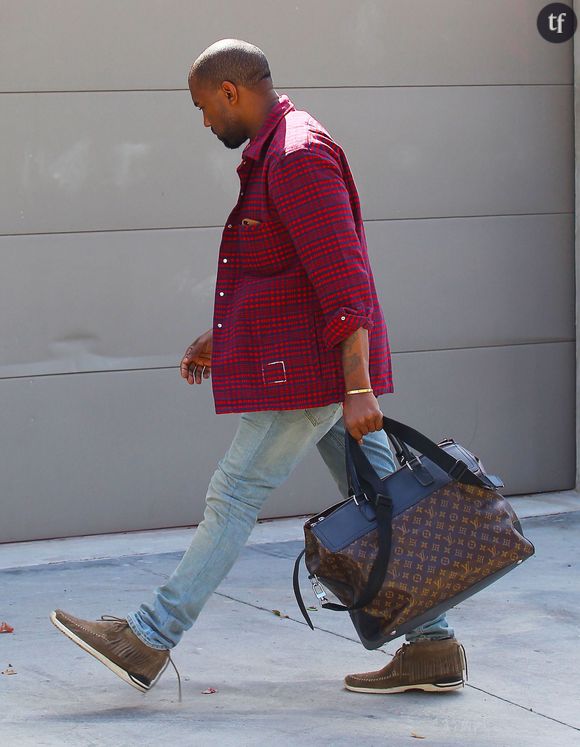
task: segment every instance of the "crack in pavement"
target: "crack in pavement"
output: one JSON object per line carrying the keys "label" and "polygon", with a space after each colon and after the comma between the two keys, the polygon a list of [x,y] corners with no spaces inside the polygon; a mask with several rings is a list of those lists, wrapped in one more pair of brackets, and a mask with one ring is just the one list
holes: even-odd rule
{"label": "crack in pavement", "polygon": [[[528,712],[564,726],[576,731],[580,733],[580,728],[544,713],[540,712],[516,702],[466,682],[465,686]],[[266,607],[242,600],[221,592],[213,592],[217,595],[238,603],[272,614],[272,610]],[[316,630],[329,634],[356,644],[362,647],[362,643],[357,639],[316,626]],[[286,619],[307,627],[306,622],[287,615]],[[392,657],[393,655],[381,648],[376,650],[384,654]]]}

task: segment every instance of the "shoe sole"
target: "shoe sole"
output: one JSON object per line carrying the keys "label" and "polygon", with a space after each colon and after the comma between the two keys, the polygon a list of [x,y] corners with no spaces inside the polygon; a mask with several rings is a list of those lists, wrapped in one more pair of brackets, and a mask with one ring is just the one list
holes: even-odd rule
{"label": "shoe sole", "polygon": [[147,693],[156,683],[165,670],[169,662],[168,660],[153,682],[148,686],[133,678],[128,672],[117,665],[103,654],[89,645],[89,644],[74,633],[61,622],[58,619],[54,610],[50,615],[51,621],[56,628],[85,651],[90,654],[118,676],[124,681],[143,693]]}
{"label": "shoe sole", "polygon": [[361,687],[350,685],[345,683],[345,688],[351,691],[358,692],[376,694],[393,694],[416,690],[427,692],[445,692],[458,690],[464,687],[464,679],[444,683],[427,683],[408,685],[385,689],[366,687]]}

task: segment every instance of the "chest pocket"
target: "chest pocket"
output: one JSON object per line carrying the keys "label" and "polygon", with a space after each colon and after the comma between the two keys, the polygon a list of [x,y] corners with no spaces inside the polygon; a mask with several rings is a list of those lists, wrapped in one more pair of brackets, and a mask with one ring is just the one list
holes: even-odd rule
{"label": "chest pocket", "polygon": [[248,274],[264,276],[274,275],[285,271],[297,262],[297,256],[289,235],[283,225],[277,221],[266,221],[254,226],[240,225],[238,233],[239,241],[239,258],[240,264]]}

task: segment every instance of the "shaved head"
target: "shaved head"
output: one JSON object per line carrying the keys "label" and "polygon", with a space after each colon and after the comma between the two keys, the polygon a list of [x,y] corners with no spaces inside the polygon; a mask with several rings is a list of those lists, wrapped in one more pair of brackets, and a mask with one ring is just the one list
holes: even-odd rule
{"label": "shaved head", "polygon": [[271,77],[268,61],[261,49],[254,45],[238,39],[223,39],[211,45],[196,59],[190,70],[188,80],[191,84],[192,78],[200,84],[212,88],[217,88],[225,81],[250,89],[254,88],[262,81]]}
{"label": "shaved head", "polygon": [[271,108],[278,100],[278,95],[273,86],[268,62],[264,54],[257,46],[238,39],[223,39],[211,45],[197,58],[191,67],[188,78],[188,86],[194,106],[202,111],[204,126],[210,128],[213,134],[228,148],[236,148],[256,135]]}

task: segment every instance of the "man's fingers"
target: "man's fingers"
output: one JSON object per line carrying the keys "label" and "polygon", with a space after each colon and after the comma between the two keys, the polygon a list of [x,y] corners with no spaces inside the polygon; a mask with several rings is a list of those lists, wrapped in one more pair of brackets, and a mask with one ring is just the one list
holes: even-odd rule
{"label": "man's fingers", "polygon": [[186,349],[181,361],[181,368],[187,368],[195,363],[204,365],[209,363],[210,359],[205,352],[201,349],[199,345],[193,344]]}
{"label": "man's fingers", "polygon": [[343,404],[343,415],[346,427],[353,438],[361,445],[365,436],[372,432],[379,431],[383,429],[383,414],[374,399],[369,402],[365,401],[351,400],[348,397]]}
{"label": "man's fingers", "polygon": [[195,367],[193,373],[196,384],[201,384],[203,380],[209,378],[210,374],[210,367],[206,365],[198,363]]}
{"label": "man's fingers", "polygon": [[199,347],[192,345],[186,351],[180,363],[180,373],[181,377],[187,380],[189,384],[198,383],[202,383],[202,378],[208,378],[210,374],[211,361],[211,357],[204,353],[196,352]]}
{"label": "man's fingers", "polygon": [[382,412],[381,415],[368,420],[364,420],[351,428],[350,433],[357,442],[362,445],[364,436],[372,432],[382,430],[383,426]]}
{"label": "man's fingers", "polygon": [[185,376],[183,372],[184,370],[182,367],[182,374],[183,378],[185,378],[189,384],[193,384],[193,374],[191,365],[188,365],[185,369]]}
{"label": "man's fingers", "polygon": [[194,361],[194,357],[193,351],[191,345],[186,351],[181,361],[180,366],[180,374],[183,378],[187,379],[189,376],[190,367]]}
{"label": "man's fingers", "polygon": [[181,376],[188,381],[189,385],[194,383],[201,384],[204,379],[208,379],[211,374],[211,366],[197,360],[188,363],[184,360],[181,365]]}
{"label": "man's fingers", "polygon": [[194,378],[196,373],[197,365],[191,361],[187,366],[186,371],[184,378],[186,378],[189,384],[193,384],[195,379]]}
{"label": "man's fingers", "polygon": [[358,426],[355,426],[351,428],[350,427],[349,431],[352,437],[360,444],[362,444],[362,433]]}
{"label": "man's fingers", "polygon": [[182,378],[187,379],[189,375],[189,363],[183,360],[182,361],[180,365],[180,374]]}

